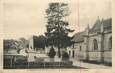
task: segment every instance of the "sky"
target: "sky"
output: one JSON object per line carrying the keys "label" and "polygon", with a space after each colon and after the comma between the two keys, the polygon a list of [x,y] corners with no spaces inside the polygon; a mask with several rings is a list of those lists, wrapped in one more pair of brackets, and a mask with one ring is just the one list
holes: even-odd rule
{"label": "sky", "polygon": [[46,33],[46,29],[45,25],[47,25],[47,19],[45,18],[46,16],[45,10],[48,8],[48,4],[52,2],[61,2],[68,3],[69,9],[71,13],[70,14],[67,18],[66,16],[65,19],[69,22],[69,26],[70,28],[76,30],[71,35],[78,32],[82,31],[86,28],[88,24],[89,24],[91,28],[99,16],[100,19],[104,18],[105,19],[110,18],[112,13],[111,12],[111,6],[112,0],[3,0],[3,9],[4,15],[3,13],[4,20],[3,25],[4,39],[17,39],[21,37],[29,38],[30,36],[35,35],[40,35],[44,34],[45,31]]}

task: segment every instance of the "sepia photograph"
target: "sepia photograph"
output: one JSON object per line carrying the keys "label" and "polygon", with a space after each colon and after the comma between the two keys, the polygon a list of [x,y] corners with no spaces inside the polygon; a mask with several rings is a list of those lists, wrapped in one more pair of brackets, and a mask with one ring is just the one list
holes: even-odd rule
{"label": "sepia photograph", "polygon": [[4,11],[3,18],[3,50],[3,69],[8,69],[12,70],[17,69],[70,69],[112,69],[112,0],[3,0],[3,13]]}

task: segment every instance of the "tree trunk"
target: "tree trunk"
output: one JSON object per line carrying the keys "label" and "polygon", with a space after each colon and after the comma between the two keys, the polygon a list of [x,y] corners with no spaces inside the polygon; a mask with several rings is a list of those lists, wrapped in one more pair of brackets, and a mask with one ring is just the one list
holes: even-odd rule
{"label": "tree trunk", "polygon": [[[60,47],[59,43],[60,39],[58,39],[58,55],[59,59],[61,56],[60,51]],[[58,34],[59,32],[59,27],[60,29],[59,24],[59,6],[58,9]],[[59,37],[59,34],[58,35]]]}
{"label": "tree trunk", "polygon": [[58,57],[60,58],[61,57],[60,48],[58,45]]}

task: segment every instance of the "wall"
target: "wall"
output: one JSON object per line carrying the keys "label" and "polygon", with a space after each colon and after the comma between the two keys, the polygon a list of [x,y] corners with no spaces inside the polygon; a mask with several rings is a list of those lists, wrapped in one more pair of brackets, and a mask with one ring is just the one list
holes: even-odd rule
{"label": "wall", "polygon": [[108,63],[111,63],[112,61],[112,50],[109,49],[109,40],[111,36],[112,38],[112,33],[106,33],[104,36],[104,61]]}
{"label": "wall", "polygon": [[[71,59],[72,58],[73,58],[77,60],[85,59],[86,54],[85,56],[86,53],[85,50],[86,50],[85,47],[84,42],[79,42],[81,43],[74,43],[74,48],[73,49],[69,48],[67,49],[68,53]],[[74,58],[73,55],[73,50],[74,52]],[[71,53],[69,54],[69,50]],[[80,48],[80,46],[81,46],[81,47]]]}
{"label": "wall", "polygon": [[33,38],[32,36],[29,40],[29,49],[31,52],[34,48],[34,44],[33,46],[34,42],[33,44]]}
{"label": "wall", "polygon": [[[89,52],[89,60],[92,60],[99,61],[100,63],[101,59],[101,52],[102,54],[101,49],[102,49],[101,46],[102,45],[101,42],[102,41],[101,34],[96,34],[98,33],[94,34],[90,34],[89,41],[89,49],[88,47],[89,51],[88,54]],[[87,39],[88,38],[84,37],[84,42],[80,43],[82,42],[78,43],[74,43],[75,58],[77,60],[84,60],[86,57],[86,51],[87,47],[86,49],[87,43]],[[109,45],[109,39],[112,35],[112,33],[105,33],[104,36],[104,54],[103,52],[104,61],[110,63],[112,62],[111,49],[110,51],[108,47]],[[94,50],[94,45],[93,40],[96,39],[98,44],[98,50]],[[80,51],[80,46],[82,46],[81,49]],[[72,51],[72,49],[70,49],[71,53]],[[72,57],[72,52],[71,54]]]}

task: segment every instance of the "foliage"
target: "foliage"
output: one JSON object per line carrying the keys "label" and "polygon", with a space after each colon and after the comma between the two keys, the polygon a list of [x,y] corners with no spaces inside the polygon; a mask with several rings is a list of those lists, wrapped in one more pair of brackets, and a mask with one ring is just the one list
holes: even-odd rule
{"label": "foliage", "polygon": [[5,50],[16,49],[17,49],[17,53],[18,52],[22,49],[27,48],[27,46],[29,43],[29,41],[24,38],[20,38],[19,40],[9,39],[7,39],[3,40],[3,46]]}
{"label": "foliage", "polygon": [[45,49],[45,43],[46,39],[45,36],[41,35],[40,36],[36,37],[38,36],[34,36],[34,48],[36,48],[36,50],[39,50],[39,48]]}
{"label": "foliage", "polygon": [[62,59],[63,60],[68,61],[69,60],[69,56],[67,52],[63,52]]}
{"label": "foliage", "polygon": [[48,56],[51,58],[55,58],[53,57],[57,54],[56,53],[53,47],[50,49]]}
{"label": "foliage", "polygon": [[3,47],[5,50],[16,49],[17,49],[17,43],[16,42],[18,41],[11,39],[9,40],[3,40]]}
{"label": "foliage", "polygon": [[51,3],[50,2],[49,7],[46,11],[47,15],[48,25],[46,25],[47,31],[45,34],[47,39],[47,46],[54,46],[58,48],[58,54],[60,58],[60,48],[66,48],[66,47],[71,45],[72,44],[71,39],[72,38],[67,35],[75,30],[72,30],[68,28],[69,23],[63,20],[64,18],[64,17],[68,16],[70,12],[69,11],[68,4],[62,3]]}
{"label": "foliage", "polygon": [[18,43],[20,48],[25,49],[23,48],[28,48],[29,42],[29,41],[22,37],[22,38],[19,39]]}

